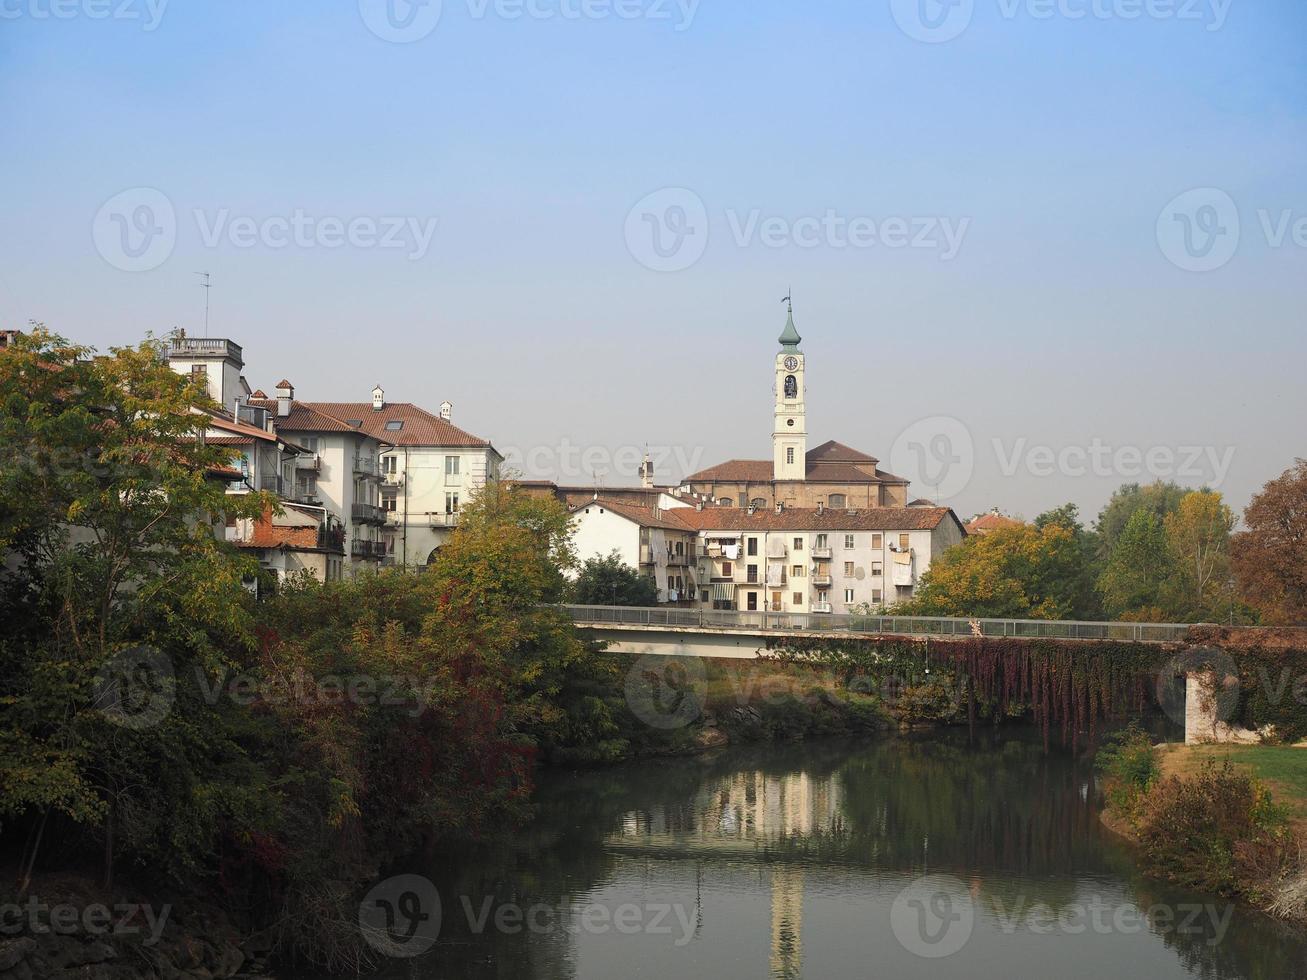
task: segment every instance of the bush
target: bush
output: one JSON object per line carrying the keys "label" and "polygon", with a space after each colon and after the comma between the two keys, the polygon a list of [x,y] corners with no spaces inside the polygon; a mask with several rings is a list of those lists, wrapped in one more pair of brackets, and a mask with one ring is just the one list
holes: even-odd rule
{"label": "bush", "polygon": [[1247,892],[1249,883],[1266,879],[1282,863],[1286,838],[1283,815],[1274,805],[1266,788],[1227,759],[1219,765],[1209,760],[1196,776],[1163,778],[1138,799],[1133,815],[1147,865],[1181,884],[1227,896]]}
{"label": "bush", "polygon": [[1096,765],[1106,778],[1105,793],[1110,807],[1128,817],[1132,816],[1137,803],[1156,781],[1160,775],[1160,768],[1155,750],[1148,734],[1133,724],[1127,728],[1108,737],[1096,760]]}

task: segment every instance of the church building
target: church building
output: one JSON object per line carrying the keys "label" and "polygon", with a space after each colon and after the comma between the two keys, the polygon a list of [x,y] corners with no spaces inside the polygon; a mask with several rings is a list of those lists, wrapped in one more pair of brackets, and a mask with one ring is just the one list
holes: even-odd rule
{"label": "church building", "polygon": [[806,358],[800,348],[801,338],[794,323],[792,304],[788,302],[788,319],[779,340],[780,349],[775,358],[774,416],[771,460],[734,459],[689,475],[684,482],[694,493],[717,501],[719,506],[753,509],[795,508],[858,509],[908,506],[908,480],[880,469],[877,458],[831,439],[810,450],[807,446],[806,393]]}

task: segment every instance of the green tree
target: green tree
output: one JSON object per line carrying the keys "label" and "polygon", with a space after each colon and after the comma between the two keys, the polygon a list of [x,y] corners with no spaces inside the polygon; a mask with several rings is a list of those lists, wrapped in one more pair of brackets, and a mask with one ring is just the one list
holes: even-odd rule
{"label": "green tree", "polygon": [[597,556],[586,559],[572,588],[573,599],[581,605],[598,605],[644,607],[656,605],[658,596],[656,584],[650,576],[640,574],[637,570],[626,564],[617,550],[604,557]]}
{"label": "green tree", "polygon": [[1150,508],[1140,507],[1131,516],[1109,556],[1098,583],[1106,611],[1114,618],[1137,620],[1163,620],[1167,618],[1168,593],[1177,571],[1174,556],[1169,546],[1162,522]]}
{"label": "green tree", "polygon": [[191,671],[224,669],[253,645],[251,602],[241,582],[254,568],[214,536],[214,527],[230,518],[256,516],[269,501],[263,495],[229,496],[213,472],[231,466],[232,450],[203,443],[204,410],[216,408],[198,384],[170,370],[155,342],[99,355],[38,328],[0,354],[0,551],[7,551],[0,584],[10,603],[0,631],[0,818],[34,822],[26,866],[31,866],[52,813],[71,819],[99,842],[108,880],[121,842],[171,868],[211,845],[222,817],[248,804],[239,799],[251,788],[245,774],[224,782],[224,766],[243,767],[242,753],[206,715],[194,721],[173,710],[143,726],[121,695],[136,693],[147,706],[185,697],[174,682]]}
{"label": "green tree", "polygon": [[894,610],[914,615],[1058,619],[1069,618],[1077,608],[1080,571],[1082,564],[1081,548],[1072,530],[1053,522],[1042,528],[1025,525],[995,530],[985,535],[974,536],[941,554],[922,578],[919,594]]}
{"label": "green tree", "polygon": [[1073,596],[1071,617],[1080,620],[1096,620],[1102,618],[1103,614],[1101,599],[1095,586],[1099,571],[1099,539],[1097,533],[1086,529],[1081,522],[1078,505],[1068,503],[1040,514],[1034,521],[1035,528],[1041,531],[1050,526],[1064,527],[1071,532],[1076,542],[1079,553],[1079,559],[1072,573],[1072,581],[1067,584]]}
{"label": "green tree", "polygon": [[1100,558],[1105,562],[1109,558],[1132,516],[1139,510],[1148,510],[1161,524],[1167,516],[1178,508],[1180,501],[1188,491],[1174,482],[1158,481],[1144,486],[1137,483],[1126,484],[1117,489],[1101,511],[1097,520],[1096,531],[1099,538]]}

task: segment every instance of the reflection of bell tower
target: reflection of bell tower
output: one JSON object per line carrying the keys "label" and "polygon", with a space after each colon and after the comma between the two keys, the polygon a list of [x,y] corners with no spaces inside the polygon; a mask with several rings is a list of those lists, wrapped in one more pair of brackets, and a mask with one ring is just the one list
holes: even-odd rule
{"label": "reflection of bell tower", "polygon": [[771,930],[769,955],[770,977],[778,980],[802,977],[802,932],[804,877],[802,867],[777,863],[771,870]]}
{"label": "reflection of bell tower", "polygon": [[773,442],[773,479],[777,481],[800,481],[806,478],[806,426],[804,356],[799,350],[801,340],[794,323],[792,312],[792,301],[787,297],[788,320],[780,339],[781,350],[776,357],[776,379]]}

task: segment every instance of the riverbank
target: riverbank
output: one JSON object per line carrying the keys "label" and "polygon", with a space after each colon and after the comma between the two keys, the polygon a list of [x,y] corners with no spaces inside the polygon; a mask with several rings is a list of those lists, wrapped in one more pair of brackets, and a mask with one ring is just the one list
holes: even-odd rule
{"label": "riverbank", "polygon": [[1307,749],[1292,746],[1152,744],[1135,732],[1100,753],[1100,766],[1107,775],[1107,804],[1101,818],[1106,827],[1133,844],[1146,872],[1184,885],[1242,900],[1281,919],[1307,927]]}

